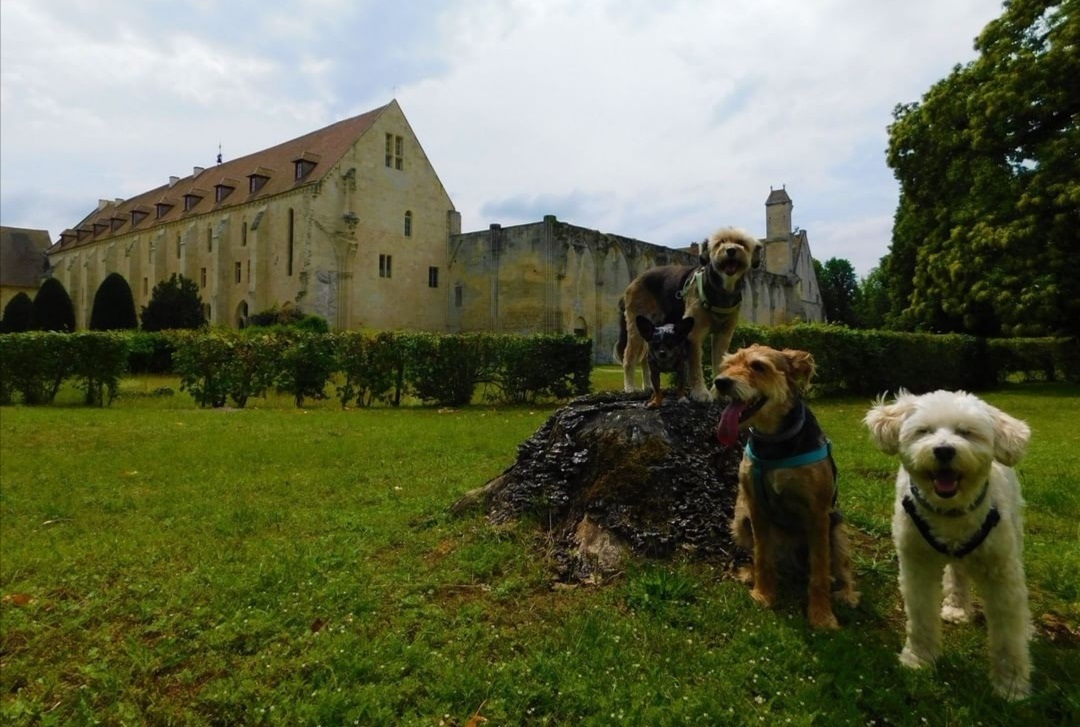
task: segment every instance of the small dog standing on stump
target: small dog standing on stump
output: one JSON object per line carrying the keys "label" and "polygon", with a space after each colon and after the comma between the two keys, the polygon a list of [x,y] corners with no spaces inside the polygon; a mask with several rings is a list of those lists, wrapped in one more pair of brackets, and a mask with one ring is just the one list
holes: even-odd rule
{"label": "small dog standing on stump", "polygon": [[836,471],[830,444],[802,397],[814,373],[814,360],[808,352],[754,345],[725,356],[714,381],[717,393],[731,398],[716,429],[717,440],[726,447],[738,442],[740,429],[750,427],[750,434],[739,469],[739,488],[731,529],[737,543],[752,552],[753,599],[765,607],[772,607],[776,598],[777,560],[781,553],[805,556],[809,566],[808,621],[814,629],[835,629],[840,627],[830,604],[833,598],[853,607],[859,602],[851,570],[848,540],[836,505]]}
{"label": "small dog standing on stump", "polygon": [[662,373],[672,373],[676,381],[676,398],[680,403],[687,401],[687,393],[689,350],[690,345],[688,335],[694,324],[693,318],[682,318],[676,323],[657,326],[649,319],[643,316],[637,316],[635,320],[636,327],[648,346],[647,352],[652,390],[652,394],[646,405],[649,409],[661,406],[663,394],[660,382]]}
{"label": "small dog standing on stump", "polygon": [[704,382],[702,350],[706,338],[712,335],[712,365],[714,373],[728,349],[739,316],[745,275],[749,269],[760,267],[763,244],[744,231],[729,227],[716,230],[702,245],[699,266],[665,265],[646,270],[629,283],[620,302],[620,335],[614,351],[615,360],[623,364],[625,392],[637,391],[634,368],[641,362],[644,385],[648,386],[651,379],[645,341],[635,325],[635,319],[641,314],[657,325],[677,322],[684,317],[694,320],[690,333],[689,372],[690,399],[701,402],[712,401],[712,396]]}
{"label": "small dog standing on stump", "polygon": [[1031,667],[1028,646],[1032,628],[1022,561],[1021,494],[1014,467],[1024,455],[1031,434],[1027,425],[966,392],[935,391],[918,397],[902,390],[891,404],[882,399],[864,416],[873,440],[884,453],[900,456],[892,527],[899,560],[899,582],[907,617],[906,640],[899,660],[910,669],[932,665],[941,653],[941,621],[966,622],[974,615],[967,582],[973,582],[982,598],[988,631],[991,683],[996,694],[1011,700],[1029,696]]}

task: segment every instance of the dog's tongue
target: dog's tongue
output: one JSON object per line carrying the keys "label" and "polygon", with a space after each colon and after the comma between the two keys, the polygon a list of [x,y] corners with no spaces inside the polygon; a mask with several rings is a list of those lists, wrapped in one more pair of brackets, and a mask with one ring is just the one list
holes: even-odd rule
{"label": "dog's tongue", "polygon": [[958,477],[956,473],[951,471],[942,471],[935,474],[934,479],[934,486],[935,492],[938,496],[947,498],[953,496],[956,492],[958,485]]}
{"label": "dog's tongue", "polygon": [[747,405],[745,402],[732,402],[723,411],[715,432],[718,442],[723,446],[730,446],[734,444],[738,441],[738,428],[740,416]]}

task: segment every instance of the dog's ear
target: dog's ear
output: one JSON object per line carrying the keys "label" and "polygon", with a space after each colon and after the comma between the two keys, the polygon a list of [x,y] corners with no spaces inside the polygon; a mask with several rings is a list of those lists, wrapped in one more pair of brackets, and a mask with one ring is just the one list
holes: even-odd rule
{"label": "dog's ear", "polygon": [[647,341],[651,339],[655,330],[655,326],[650,319],[639,314],[635,319],[635,326],[642,337]]}
{"label": "dog's ear", "polygon": [[914,398],[902,389],[892,404],[885,404],[885,395],[881,395],[876,401],[875,405],[868,411],[864,418],[864,424],[868,427],[872,441],[885,453],[891,455],[897,454],[899,450],[899,436],[902,423],[914,408]]}
{"label": "dog's ear", "polygon": [[682,337],[687,337],[693,329],[696,320],[692,317],[686,317],[675,323],[675,335]]}
{"label": "dog's ear", "polygon": [[764,255],[764,246],[760,241],[754,240],[750,251],[751,263],[750,262],[751,268],[756,269],[760,268]]}
{"label": "dog's ear", "polygon": [[995,421],[994,434],[994,454],[997,461],[1009,467],[1015,466],[1023,457],[1030,439],[1030,428],[1026,423],[1007,414],[992,406],[987,405]]}
{"label": "dog's ear", "polygon": [[816,370],[815,363],[812,355],[808,352],[790,349],[785,349],[780,352],[786,359],[788,366],[789,377],[801,391],[807,391],[811,380]]}
{"label": "dog's ear", "polygon": [[701,242],[700,249],[699,262],[701,266],[706,266],[709,264],[710,254],[710,246],[711,238],[707,238]]}

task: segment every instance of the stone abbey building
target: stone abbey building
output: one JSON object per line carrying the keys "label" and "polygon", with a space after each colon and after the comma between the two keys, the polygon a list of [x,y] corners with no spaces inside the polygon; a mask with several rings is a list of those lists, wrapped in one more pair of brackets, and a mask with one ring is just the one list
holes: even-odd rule
{"label": "stone abbey building", "polygon": [[[154,284],[177,272],[196,282],[211,324],[238,327],[251,313],[286,304],[324,317],[336,329],[514,332],[571,332],[593,337],[597,361],[608,361],[617,332],[617,301],[630,279],[652,265],[697,262],[694,246],[679,250],[566,224],[549,215],[537,223],[462,233],[460,217],[396,100],[387,105],[253,154],[200,169],[129,199],[102,200],[80,223],[64,231],[48,251],[49,273],[63,283],[75,304],[78,328],[87,326],[96,289],[107,275],[117,271],[129,282],[138,308],[148,303]],[[791,198],[782,190],[773,190],[766,202],[765,266],[751,274],[743,305],[743,320],[767,324],[822,320],[822,307],[805,231],[791,232]]]}

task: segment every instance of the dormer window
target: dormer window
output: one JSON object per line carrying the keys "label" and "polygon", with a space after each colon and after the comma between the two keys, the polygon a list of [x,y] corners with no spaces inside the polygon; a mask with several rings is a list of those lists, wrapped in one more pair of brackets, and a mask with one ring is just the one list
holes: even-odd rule
{"label": "dormer window", "polygon": [[115,231],[121,227],[124,223],[125,219],[121,217],[115,216],[109,219],[110,231]]}
{"label": "dormer window", "polygon": [[315,167],[314,163],[301,160],[296,160],[294,168],[294,178],[298,181],[303,179]]}
{"label": "dormer window", "polygon": [[155,204],[155,209],[156,219],[160,219],[167,215],[174,205],[164,202],[160,202]]}
{"label": "dormer window", "polygon": [[77,241],[81,241],[92,234],[92,230],[85,228],[76,228],[76,237]]}
{"label": "dormer window", "polygon": [[321,156],[305,151],[293,160],[294,166],[294,181],[300,181],[307,177],[320,160]]}
{"label": "dormer window", "polygon": [[200,202],[202,198],[199,194],[189,193],[183,196],[184,202],[183,207],[184,211],[190,211]]}
{"label": "dormer window", "polygon": [[103,222],[93,222],[93,234],[96,236],[108,230],[109,226],[107,222],[101,221]]}
{"label": "dormer window", "polygon": [[148,212],[140,209],[136,209],[131,211],[131,222],[132,226],[138,225],[148,214]]}
{"label": "dormer window", "polygon": [[264,186],[269,179],[269,177],[261,174],[252,174],[248,176],[249,180],[249,193],[256,193]]}
{"label": "dormer window", "polygon": [[221,203],[234,191],[235,187],[233,186],[223,184],[215,185],[215,203]]}

